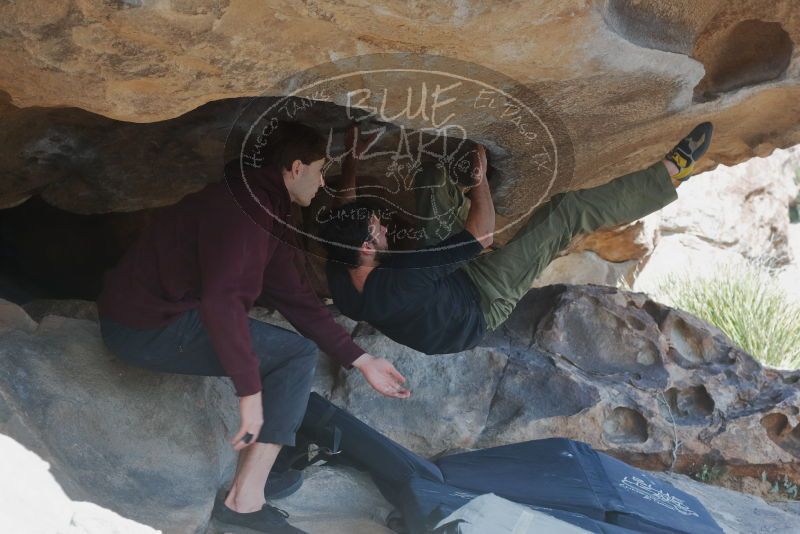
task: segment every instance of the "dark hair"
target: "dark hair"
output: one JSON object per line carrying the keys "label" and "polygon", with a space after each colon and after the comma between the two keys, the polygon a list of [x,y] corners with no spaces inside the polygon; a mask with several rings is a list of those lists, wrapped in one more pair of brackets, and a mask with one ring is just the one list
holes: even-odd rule
{"label": "dark hair", "polygon": [[313,162],[326,157],[327,141],[325,137],[313,128],[297,122],[280,121],[274,131],[269,135],[268,142],[265,148],[264,163],[280,170],[290,170],[293,162],[298,160],[307,165]]}
{"label": "dark hair", "polygon": [[370,218],[375,212],[374,207],[364,202],[354,201],[337,208],[332,209],[326,221],[320,225],[320,236],[327,241],[325,245],[328,255],[328,259],[352,266],[358,266],[359,247],[371,238],[370,227]]}

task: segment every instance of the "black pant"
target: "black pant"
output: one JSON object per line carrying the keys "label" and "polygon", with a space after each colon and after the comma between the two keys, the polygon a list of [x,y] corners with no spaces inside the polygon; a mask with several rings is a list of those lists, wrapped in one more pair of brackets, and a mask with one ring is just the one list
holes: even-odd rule
{"label": "black pant", "polygon": [[[259,372],[262,379],[262,392],[264,423],[255,441],[293,446],[295,442],[295,435],[302,421],[306,408],[316,365],[318,349],[313,342],[293,332],[250,318],[249,323],[253,347],[260,360]],[[227,376],[219,360],[200,317],[198,308],[184,313],[164,328],[143,330],[134,329],[105,318],[99,320],[105,344],[120,358],[131,365],[161,372],[208,376]]]}

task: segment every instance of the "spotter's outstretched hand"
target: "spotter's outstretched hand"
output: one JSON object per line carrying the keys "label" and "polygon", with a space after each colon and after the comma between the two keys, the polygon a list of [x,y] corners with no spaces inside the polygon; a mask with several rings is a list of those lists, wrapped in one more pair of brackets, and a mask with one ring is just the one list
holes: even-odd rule
{"label": "spotter's outstretched hand", "polygon": [[406,380],[396,369],[391,362],[383,358],[379,358],[366,353],[353,362],[353,366],[359,369],[369,384],[377,391],[385,396],[395,398],[405,399],[411,397],[411,391],[402,386]]}

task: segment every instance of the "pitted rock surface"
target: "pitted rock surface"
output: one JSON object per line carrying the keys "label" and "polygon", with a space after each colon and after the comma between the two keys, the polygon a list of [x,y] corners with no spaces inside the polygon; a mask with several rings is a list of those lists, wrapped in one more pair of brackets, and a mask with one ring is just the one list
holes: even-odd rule
{"label": "pitted rock surface", "polygon": [[[314,389],[397,441],[425,456],[557,436],[580,440],[638,467],[695,474],[705,465],[725,469],[725,477],[715,482],[774,498],[760,478],[799,477],[800,456],[800,373],[765,368],[731,343],[720,331],[689,315],[649,300],[645,295],[597,286],[549,286],[531,291],[507,322],[478,348],[454,355],[427,356],[396,344],[367,327],[339,318],[365,349],[390,359],[407,377],[414,396],[408,401],[391,400],[374,394],[358,372],[347,372],[330,365],[319,365]],[[233,476],[233,455],[225,438],[235,433],[238,411],[232,387],[227,379],[160,374],[130,367],[105,349],[95,321],[63,317],[55,314],[91,315],[93,305],[74,302],[31,302],[27,307],[43,317],[38,325],[18,306],[3,302],[0,311],[0,431],[50,462],[54,477],[71,500],[89,500],[124,517],[171,533],[204,528],[215,491]],[[311,532],[324,532],[314,518],[323,513],[337,529],[369,532],[385,512],[366,478],[313,470],[312,483],[286,505]],[[371,503],[328,504],[318,491],[331,484],[352,488]],[[252,314],[262,320],[287,325],[280,316],[257,308]],[[606,317],[593,330],[581,317]],[[775,510],[770,517],[787,518],[786,513]],[[733,522],[728,507],[721,517]]]}

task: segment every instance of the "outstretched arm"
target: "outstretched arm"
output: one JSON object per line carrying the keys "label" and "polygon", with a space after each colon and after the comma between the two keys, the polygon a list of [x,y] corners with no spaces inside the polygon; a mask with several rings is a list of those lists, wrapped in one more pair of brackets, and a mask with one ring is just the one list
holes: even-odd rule
{"label": "outstretched arm", "polygon": [[342,164],[342,173],[340,183],[340,195],[337,196],[334,202],[334,207],[340,206],[352,201],[356,200],[357,177],[356,174],[357,162],[374,140],[374,135],[364,140],[361,139],[358,124],[354,123],[348,127],[345,138],[345,148],[347,151]]}
{"label": "outstretched arm", "polygon": [[468,192],[471,203],[469,213],[464,228],[485,248],[492,244],[495,225],[495,212],[486,174],[487,168],[487,162],[485,146],[478,144],[473,160],[473,179],[475,183]]}
{"label": "outstretched arm", "polygon": [[384,396],[398,398],[409,398],[412,392],[403,386],[406,380],[395,368],[392,363],[385,359],[365,353],[351,364],[358,369],[373,388]]}
{"label": "outstretched arm", "polygon": [[412,267],[402,279],[404,288],[410,292],[424,291],[433,284],[460,268],[464,263],[480,254],[481,250],[492,244],[495,221],[495,212],[486,174],[487,164],[485,149],[482,145],[478,145],[473,158],[473,185],[468,193],[471,201],[469,214],[462,231],[437,244],[418,250],[414,253],[393,259],[393,266],[399,268]]}
{"label": "outstretched arm", "polygon": [[341,326],[337,324],[329,310],[324,306],[308,284],[306,278],[306,273],[297,249],[288,244],[281,242],[276,246],[270,264],[275,267],[265,273],[263,284],[263,300],[275,307],[298,331],[302,335],[312,340],[327,354],[347,368],[356,367],[374,389],[385,396],[399,398],[408,398],[412,393],[403,386],[405,379],[388,360],[367,353],[353,342],[349,334]]}
{"label": "outstretched arm", "polygon": [[345,148],[347,152],[342,163],[342,172],[340,186],[340,190],[341,194],[337,196],[334,205],[337,206],[356,200],[356,187],[357,183],[356,174],[356,169],[355,144],[358,138],[358,127],[355,123],[347,128],[345,139]]}

